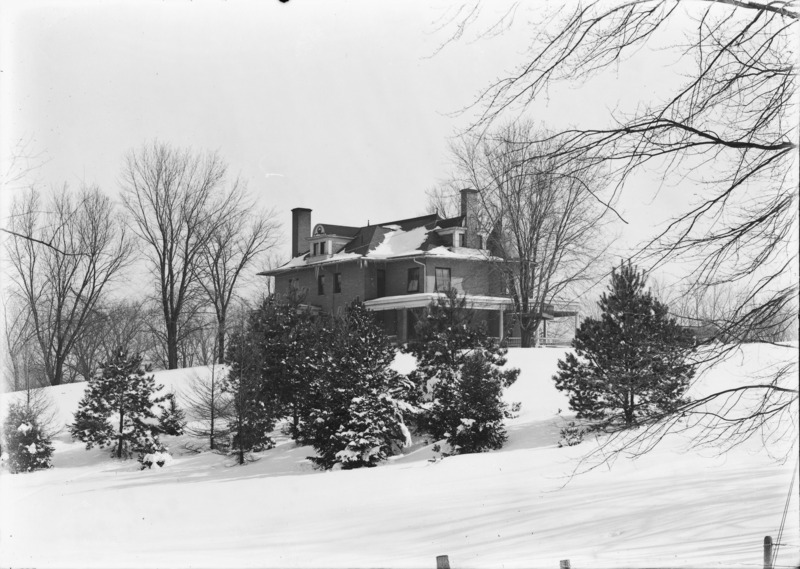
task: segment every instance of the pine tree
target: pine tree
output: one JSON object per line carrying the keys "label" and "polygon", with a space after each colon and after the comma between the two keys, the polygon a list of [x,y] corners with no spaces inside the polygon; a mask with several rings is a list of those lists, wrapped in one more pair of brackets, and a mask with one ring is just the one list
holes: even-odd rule
{"label": "pine tree", "polygon": [[409,444],[409,434],[404,422],[404,414],[413,413],[416,409],[407,401],[413,385],[389,368],[396,352],[383,331],[376,323],[373,316],[359,301],[350,305],[342,318],[329,320],[322,329],[318,353],[322,356],[321,368],[323,372],[317,375],[312,387],[308,418],[303,427],[302,438],[314,447],[318,455],[310,458],[320,468],[331,468],[338,462],[345,469],[374,466],[394,453],[397,447]]}
{"label": "pine tree", "polygon": [[668,308],[645,289],[646,275],[628,262],[613,271],[609,291],[602,295],[599,305],[602,311],[600,320],[586,319],[577,331],[573,344],[575,351],[558,363],[559,371],[554,378],[557,389],[568,393],[570,407],[579,419],[588,419],[599,429],[629,428],[643,421],[659,417],[686,403],[685,392],[695,369],[688,359],[694,346],[692,335],[668,316]]}
{"label": "pine tree", "polygon": [[140,462],[147,454],[166,453],[166,448],[160,440],[159,434],[181,434],[182,415],[176,407],[173,394],[157,395],[164,387],[155,383],[154,377],[142,363],[142,356],[138,354],[130,356],[120,347],[111,359],[102,364],[97,374],[89,380],[84,396],[75,415],[75,421],[70,427],[72,437],[86,443],[86,448],[113,446],[112,456],[119,458],[129,458],[133,452],[139,453]]}
{"label": "pine tree", "polygon": [[519,405],[507,405],[502,398],[503,390],[515,382],[520,371],[516,368],[505,369],[507,349],[503,348],[480,327],[472,323],[472,312],[466,308],[466,298],[451,289],[429,306],[417,327],[418,340],[405,348],[417,358],[417,369],[410,375],[421,394],[424,408],[417,421],[418,428],[437,439],[446,439],[454,453],[469,453],[501,448],[507,438],[503,420],[512,417]]}
{"label": "pine tree", "polygon": [[321,320],[301,308],[302,296],[294,291],[280,302],[265,302],[253,316],[249,332],[257,337],[256,347],[259,351],[262,369],[261,374],[265,378],[264,389],[278,406],[277,413],[289,419],[288,432],[294,440],[301,441],[302,423],[308,414],[308,402],[311,386],[320,369],[320,356],[326,348],[320,348]]}
{"label": "pine tree", "polygon": [[51,458],[53,451],[50,434],[41,426],[38,414],[34,408],[21,402],[16,402],[9,405],[8,414],[3,426],[5,450],[8,455],[8,468],[13,473],[33,471],[52,467]]}
{"label": "pine tree", "polygon": [[226,361],[230,367],[228,375],[223,384],[223,391],[230,395],[232,402],[229,425],[232,437],[232,447],[236,454],[239,464],[245,464],[248,452],[258,451],[274,447],[270,433],[274,430],[277,416],[277,405],[269,390],[265,388],[266,381],[263,375],[263,354],[260,343],[260,335],[253,331],[254,322],[252,316],[246,328],[243,322],[239,329],[233,333],[228,343]]}

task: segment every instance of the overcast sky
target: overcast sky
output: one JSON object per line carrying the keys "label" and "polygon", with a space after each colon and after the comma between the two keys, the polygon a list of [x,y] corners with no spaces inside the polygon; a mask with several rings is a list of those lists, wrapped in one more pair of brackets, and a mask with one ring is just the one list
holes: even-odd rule
{"label": "overcast sky", "polygon": [[[96,183],[110,194],[116,193],[124,152],[153,139],[201,150],[217,150],[265,207],[274,207],[288,237],[291,207],[312,207],[312,221],[357,225],[415,216],[425,212],[425,191],[447,177],[449,170],[448,139],[469,124],[472,113],[460,113],[489,82],[520,63],[531,40],[529,20],[538,16],[539,8],[518,14],[517,25],[498,37],[475,41],[470,35],[435,53],[454,29],[446,24],[459,4],[450,2],[293,0],[286,4],[274,0],[131,2],[23,1],[0,2],[0,112],[3,153],[21,138],[47,160],[34,174],[41,185]],[[647,52],[587,86],[564,85],[530,109],[532,117],[550,127],[602,124],[612,107],[631,108],[661,94],[674,53]],[[662,192],[653,204],[655,187],[629,188],[619,206],[631,223],[623,232],[627,242],[647,237],[654,225],[686,201],[678,193]],[[504,11],[501,1],[484,8],[485,22]]]}

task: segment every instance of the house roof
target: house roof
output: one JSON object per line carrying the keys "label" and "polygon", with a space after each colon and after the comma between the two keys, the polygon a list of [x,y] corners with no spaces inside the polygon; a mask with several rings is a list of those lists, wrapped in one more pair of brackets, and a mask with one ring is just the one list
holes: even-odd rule
{"label": "house roof", "polygon": [[325,234],[328,235],[333,235],[345,237],[352,237],[356,235],[360,228],[356,227],[323,223],[314,225],[316,226],[322,226]]}
{"label": "house roof", "polygon": [[463,216],[446,219],[441,219],[437,213],[421,216],[358,227],[327,224],[315,224],[323,227],[326,234],[348,237],[351,239],[331,255],[312,257],[309,252],[299,255],[280,267],[258,274],[263,275],[274,275],[306,266],[314,266],[360,259],[388,260],[424,256],[445,257],[476,260],[488,258],[485,251],[452,246],[434,230],[462,226]]}

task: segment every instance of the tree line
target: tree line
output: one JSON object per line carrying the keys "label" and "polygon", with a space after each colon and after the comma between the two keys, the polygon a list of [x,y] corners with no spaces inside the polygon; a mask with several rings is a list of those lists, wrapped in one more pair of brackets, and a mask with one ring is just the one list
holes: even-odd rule
{"label": "tree line", "polygon": [[[217,153],[199,153],[155,141],[130,152],[125,157],[120,178],[121,204],[116,204],[96,186],[83,186],[75,191],[66,185],[48,192],[31,187],[15,197],[6,226],[10,285],[3,293],[8,374],[14,390],[33,385],[53,385],[88,378],[105,357],[121,346],[146,354],[148,360],[168,369],[222,361],[228,324],[245,271],[275,246],[279,227],[272,212],[257,210],[241,179],[230,179],[227,165]],[[116,298],[111,290],[124,279],[140,285],[134,298]],[[132,272],[142,266],[149,272],[145,277]]]}

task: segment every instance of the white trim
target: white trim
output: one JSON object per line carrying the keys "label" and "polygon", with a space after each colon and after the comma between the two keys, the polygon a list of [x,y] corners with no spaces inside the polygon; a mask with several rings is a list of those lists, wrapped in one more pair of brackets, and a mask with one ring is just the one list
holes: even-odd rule
{"label": "white trim", "polygon": [[[416,293],[411,294],[382,297],[370,300],[364,302],[364,306],[371,310],[387,310],[401,308],[416,308],[429,306],[433,302],[439,298],[444,298],[445,295],[437,293]],[[473,309],[487,309],[485,310],[505,308],[513,309],[513,302],[511,298],[474,295],[466,295],[466,307]]]}

